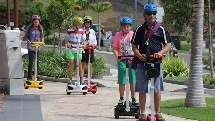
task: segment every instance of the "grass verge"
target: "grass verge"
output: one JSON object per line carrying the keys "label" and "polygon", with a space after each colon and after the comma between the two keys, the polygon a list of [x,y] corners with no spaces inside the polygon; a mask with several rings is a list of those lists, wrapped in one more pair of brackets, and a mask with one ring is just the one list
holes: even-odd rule
{"label": "grass verge", "polygon": [[215,97],[207,97],[206,100],[206,107],[190,108],[184,106],[185,99],[177,99],[162,101],[161,106],[162,113],[178,117],[182,117],[183,118],[195,120],[202,121],[212,121],[214,120],[215,112],[215,107],[214,103],[215,101]]}

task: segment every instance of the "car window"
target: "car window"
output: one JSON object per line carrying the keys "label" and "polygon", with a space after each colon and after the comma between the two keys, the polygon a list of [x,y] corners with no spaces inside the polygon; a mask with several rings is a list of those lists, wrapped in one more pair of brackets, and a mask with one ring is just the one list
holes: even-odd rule
{"label": "car window", "polygon": [[92,25],[91,28],[92,29],[96,32],[98,32],[98,25]]}
{"label": "car window", "polygon": [[6,27],[4,25],[0,25],[0,30],[6,30]]}

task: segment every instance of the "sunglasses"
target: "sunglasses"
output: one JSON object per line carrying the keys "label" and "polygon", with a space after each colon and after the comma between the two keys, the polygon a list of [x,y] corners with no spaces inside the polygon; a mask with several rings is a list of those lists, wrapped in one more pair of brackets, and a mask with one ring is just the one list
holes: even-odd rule
{"label": "sunglasses", "polygon": [[146,13],[148,16],[155,15],[157,14],[155,13]]}

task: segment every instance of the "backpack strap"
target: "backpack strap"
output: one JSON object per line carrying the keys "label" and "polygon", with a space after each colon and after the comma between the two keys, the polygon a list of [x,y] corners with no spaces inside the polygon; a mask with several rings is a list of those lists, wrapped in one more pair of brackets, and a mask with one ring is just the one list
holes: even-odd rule
{"label": "backpack strap", "polygon": [[161,25],[161,23],[156,23],[153,27],[149,32],[147,36],[149,38],[150,38],[152,34],[156,32]]}

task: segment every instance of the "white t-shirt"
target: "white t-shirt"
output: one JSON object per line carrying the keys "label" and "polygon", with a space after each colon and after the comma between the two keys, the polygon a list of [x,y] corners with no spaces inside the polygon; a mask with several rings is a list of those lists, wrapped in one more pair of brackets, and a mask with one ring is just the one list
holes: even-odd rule
{"label": "white t-shirt", "polygon": [[[89,31],[85,31],[87,30],[84,28],[82,29],[84,30],[86,37],[86,43],[89,44],[97,45],[97,42],[95,32],[93,29],[89,29]],[[89,38],[88,36],[89,33]]]}

